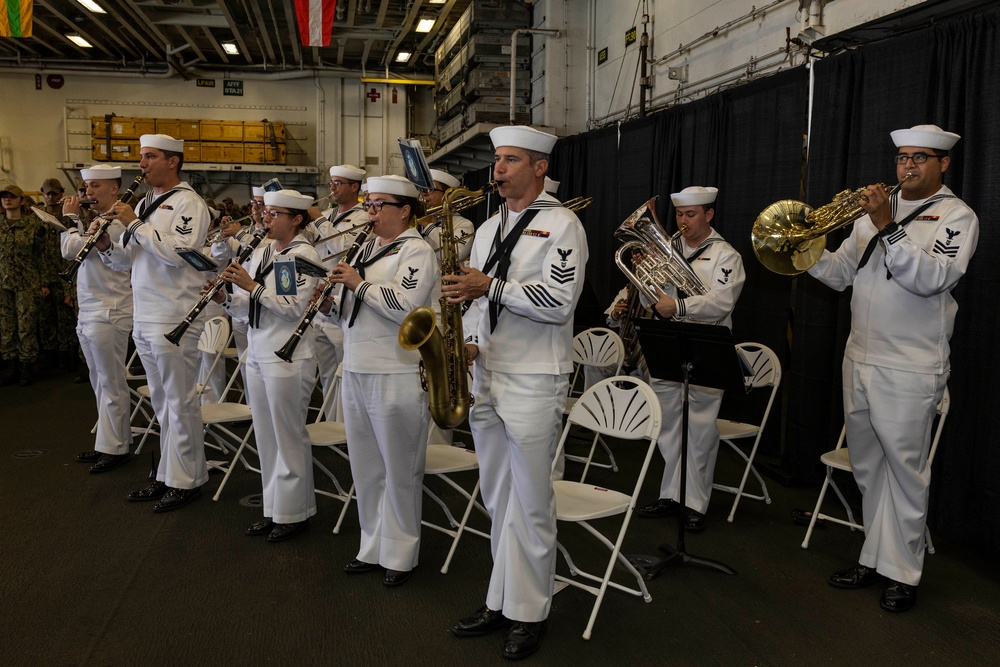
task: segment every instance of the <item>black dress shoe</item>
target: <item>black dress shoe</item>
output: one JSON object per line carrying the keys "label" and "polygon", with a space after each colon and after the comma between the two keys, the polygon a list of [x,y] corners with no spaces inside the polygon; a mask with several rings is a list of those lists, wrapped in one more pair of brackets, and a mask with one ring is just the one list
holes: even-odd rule
{"label": "black dress shoe", "polygon": [[412,571],[399,571],[387,569],[384,578],[383,582],[385,586],[391,587],[400,585],[406,582],[410,577]]}
{"label": "black dress shoe", "polygon": [[162,513],[178,509],[188,504],[200,495],[200,487],[196,487],[192,489],[187,489],[169,488],[160,500],[154,506],[153,511],[156,513]]}
{"label": "black dress shoe", "polygon": [[686,531],[694,533],[704,531],[706,523],[705,515],[693,510],[689,509],[685,511],[684,526]]}
{"label": "black dress shoe", "polygon": [[244,532],[249,536],[259,536],[269,534],[276,524],[269,517],[265,517],[248,525]]}
{"label": "black dress shoe", "polygon": [[161,499],[167,492],[168,488],[165,483],[157,481],[152,481],[148,486],[143,489],[130,492],[127,497],[129,501],[135,502],[139,502],[157,500]]}
{"label": "black dress shoe", "polygon": [[102,453],[95,450],[93,451],[85,452],[81,453],[76,456],[76,461],[83,463],[95,463],[102,457]]}
{"label": "black dress shoe", "polygon": [[502,654],[504,658],[516,660],[524,658],[536,652],[540,646],[541,638],[545,631],[546,625],[545,621],[539,622],[516,622],[508,633],[503,645]]}
{"label": "black dress shoe", "polygon": [[458,637],[477,637],[486,635],[510,624],[512,622],[503,616],[501,611],[494,611],[484,605],[471,615],[461,619],[451,627],[451,632]]}
{"label": "black dress shoe", "polygon": [[901,612],[910,610],[915,606],[917,594],[917,586],[909,585],[893,581],[884,591],[880,601],[881,608],[890,612]]}
{"label": "black dress shoe", "polygon": [[856,566],[836,572],[829,579],[829,583],[835,587],[847,589],[857,589],[869,586],[877,582],[880,578],[875,569],[858,564]]}
{"label": "black dress shoe", "polygon": [[96,463],[88,469],[91,474],[96,474],[111,471],[129,461],[131,456],[129,452],[120,455],[102,454]]}
{"label": "black dress shoe", "polygon": [[356,574],[368,572],[378,568],[377,564],[368,563],[357,559],[353,559],[343,567],[345,573],[352,574]]}
{"label": "black dress shoe", "polygon": [[291,538],[305,530],[308,526],[308,520],[287,524],[275,523],[273,528],[266,538],[267,541],[273,543],[284,541]]}
{"label": "black dress shoe", "polygon": [[647,505],[638,508],[637,513],[641,516],[647,518],[657,518],[674,515],[679,511],[679,503],[671,499],[661,498],[656,501]]}

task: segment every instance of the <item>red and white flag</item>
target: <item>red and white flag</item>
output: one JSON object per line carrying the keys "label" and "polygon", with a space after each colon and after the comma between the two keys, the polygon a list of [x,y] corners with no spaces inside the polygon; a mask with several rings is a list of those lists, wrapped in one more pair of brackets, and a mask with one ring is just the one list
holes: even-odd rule
{"label": "red and white flag", "polygon": [[336,4],[336,0],[295,0],[295,5],[301,43],[305,46],[330,46],[331,36]]}

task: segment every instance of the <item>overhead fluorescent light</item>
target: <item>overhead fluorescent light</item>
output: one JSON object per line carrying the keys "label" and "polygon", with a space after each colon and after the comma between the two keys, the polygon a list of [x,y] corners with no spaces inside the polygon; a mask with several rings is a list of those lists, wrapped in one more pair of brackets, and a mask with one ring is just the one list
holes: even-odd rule
{"label": "overhead fluorescent light", "polygon": [[427,18],[421,18],[418,23],[415,31],[419,33],[426,33],[430,32],[434,25],[437,19]]}
{"label": "overhead fluorescent light", "polygon": [[93,13],[105,14],[107,12],[92,0],[75,0],[82,6]]}
{"label": "overhead fluorescent light", "polygon": [[412,54],[409,52],[402,51],[397,53],[395,60],[395,62],[399,62],[401,63],[408,62]]}
{"label": "overhead fluorescent light", "polygon": [[78,46],[85,48],[92,48],[92,45],[84,38],[77,34],[67,34],[66,38]]}
{"label": "overhead fluorescent light", "polygon": [[446,4],[444,3],[448,0],[429,0],[429,4]]}
{"label": "overhead fluorescent light", "polygon": [[225,42],[222,44],[224,52],[230,55],[238,55],[239,53],[238,49],[236,44],[231,42]]}

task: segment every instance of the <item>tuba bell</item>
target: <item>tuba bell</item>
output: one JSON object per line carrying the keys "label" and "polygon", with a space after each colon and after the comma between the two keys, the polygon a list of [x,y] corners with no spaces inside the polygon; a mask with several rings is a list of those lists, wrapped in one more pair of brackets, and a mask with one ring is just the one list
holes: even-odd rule
{"label": "tuba bell", "polygon": [[[658,198],[653,197],[623,221],[615,233],[615,238],[626,242],[616,251],[615,259],[616,264],[648,301],[654,302],[658,300],[657,290],[664,292],[671,286],[690,295],[702,295],[707,293],[707,288],[673,244],[680,232],[668,238],[660,226],[650,205]],[[624,258],[635,249],[643,253],[640,259],[633,259],[630,267]]]}

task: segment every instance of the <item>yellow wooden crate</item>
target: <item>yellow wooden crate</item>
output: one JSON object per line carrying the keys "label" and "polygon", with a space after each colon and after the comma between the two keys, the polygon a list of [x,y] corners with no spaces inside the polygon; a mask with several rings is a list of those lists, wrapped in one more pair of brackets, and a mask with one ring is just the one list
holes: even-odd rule
{"label": "yellow wooden crate", "polygon": [[277,144],[276,147],[269,143],[249,143],[244,145],[244,161],[249,164],[273,164],[282,165],[286,164],[286,144],[282,143]]}
{"label": "yellow wooden crate", "polygon": [[111,144],[111,154],[109,158],[107,151],[107,141],[95,139],[92,142],[92,158],[99,162],[117,161],[132,162],[138,162],[140,158],[139,155],[140,147],[138,140],[132,140],[112,139]]}
{"label": "yellow wooden crate", "polygon": [[184,159],[186,163],[194,163],[201,162],[201,145],[199,141],[184,140]]}
{"label": "yellow wooden crate", "polygon": [[271,129],[273,126],[274,138],[278,144],[286,142],[286,128],[283,122],[276,122],[270,123],[245,121],[244,124],[244,130],[243,141],[250,143],[261,143],[270,142],[272,138],[271,133]]}
{"label": "yellow wooden crate", "polygon": [[244,146],[242,143],[228,142],[212,142],[200,141],[201,162],[206,163],[240,163],[244,162]]}
{"label": "yellow wooden crate", "polygon": [[[128,139],[138,139],[144,134],[155,134],[155,119],[146,118],[113,117],[110,123],[111,138]],[[92,116],[92,138],[97,139],[107,139],[108,126],[103,116]]]}
{"label": "yellow wooden crate", "polygon": [[230,121],[202,120],[200,123],[200,140],[205,141],[228,142],[243,142],[243,121]]}
{"label": "yellow wooden crate", "polygon": [[155,122],[156,133],[168,135],[176,139],[181,139],[187,141],[198,141],[200,138],[200,121],[196,119],[167,119],[157,118]]}

